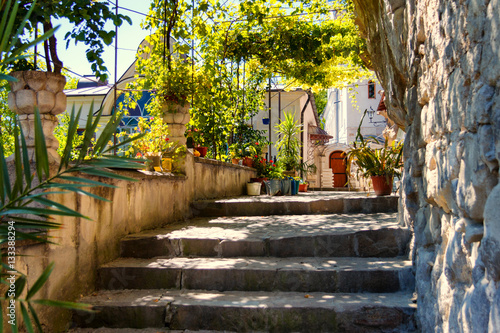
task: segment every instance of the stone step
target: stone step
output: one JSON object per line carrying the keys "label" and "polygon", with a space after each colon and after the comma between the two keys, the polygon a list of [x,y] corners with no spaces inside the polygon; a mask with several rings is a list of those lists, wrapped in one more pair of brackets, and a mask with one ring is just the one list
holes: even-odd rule
{"label": "stone step", "polygon": [[125,290],[100,292],[98,295],[84,298],[82,302],[93,304],[97,313],[74,312],[73,321],[80,327],[140,328],[165,327],[175,330],[206,330],[229,331],[328,332],[415,332],[415,306],[411,301],[412,293],[368,294],[347,294],[270,292],[221,292],[165,290]]}
{"label": "stone step", "polygon": [[409,229],[400,227],[397,222],[397,213],[380,213],[376,214],[338,214],[318,215],[258,216],[207,218],[199,218],[187,221],[185,225],[177,225],[127,236],[121,241],[121,257],[149,258],[160,256],[247,257],[267,256],[280,257],[391,257],[400,256],[406,253],[411,234]]}
{"label": "stone step", "polygon": [[242,197],[226,199],[208,200],[203,200],[197,201],[192,204],[192,211],[195,216],[210,216],[214,217],[227,216],[298,215],[321,214],[382,213],[397,212],[399,197],[394,195],[388,196],[377,197],[372,194],[360,192],[313,192],[301,194],[294,196],[270,197],[271,196]]}
{"label": "stone step", "polygon": [[226,291],[288,291],[345,293],[372,292],[377,293],[415,290],[411,262],[402,258],[381,259],[367,258],[258,258],[249,258],[222,259],[210,258],[137,259],[133,258],[120,259],[99,268],[98,288],[111,290],[122,289],[195,289]]}
{"label": "stone step", "polygon": [[110,328],[102,327],[100,328],[77,328],[69,330],[67,333],[160,333],[164,332],[175,333],[222,333],[220,332],[229,333],[233,332],[225,331],[201,330],[194,331],[192,330],[171,330],[167,328],[146,328],[142,329],[122,328]]}

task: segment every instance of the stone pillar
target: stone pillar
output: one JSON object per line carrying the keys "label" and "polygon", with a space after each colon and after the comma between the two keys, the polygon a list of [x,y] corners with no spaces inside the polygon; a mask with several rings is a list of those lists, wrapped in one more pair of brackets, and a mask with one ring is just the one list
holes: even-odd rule
{"label": "stone pillar", "polygon": [[35,122],[35,107],[39,109],[43,131],[45,138],[50,163],[58,163],[60,159],[57,151],[59,144],[58,140],[54,137],[54,129],[58,122],[57,115],[65,111],[67,101],[66,96],[63,92],[66,81],[65,77],[58,74],[35,71],[21,71],[10,74],[19,81],[11,83],[11,91],[8,96],[8,102],[9,108],[19,115],[22,130],[25,136],[29,156],[30,160],[34,160],[35,134],[34,126]]}
{"label": "stone pillar", "polygon": [[190,107],[189,102],[183,106],[169,102],[166,102],[163,107],[163,120],[168,126],[170,133],[170,140],[178,142],[183,145],[186,145],[186,139],[185,135],[186,129],[186,125],[190,119],[189,109]]}
{"label": "stone pillar", "polygon": [[[190,121],[190,116],[189,112],[190,104],[188,103],[182,105],[166,101],[163,107],[163,120],[168,126],[170,133],[170,139],[172,142],[176,142],[186,148],[186,142],[187,140],[185,136],[186,128],[186,124]],[[179,156],[178,160],[174,163],[173,167],[175,172],[181,173],[185,174],[185,153],[183,156]]]}

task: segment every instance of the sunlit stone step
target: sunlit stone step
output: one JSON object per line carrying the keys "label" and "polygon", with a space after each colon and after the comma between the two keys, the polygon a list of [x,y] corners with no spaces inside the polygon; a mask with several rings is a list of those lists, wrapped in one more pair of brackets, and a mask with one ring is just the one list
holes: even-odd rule
{"label": "sunlit stone step", "polygon": [[192,219],[187,225],[171,226],[165,229],[158,229],[128,236],[121,241],[121,257],[149,258],[157,256],[248,257],[262,256],[293,257],[391,257],[405,255],[412,232],[408,229],[400,227],[397,223],[397,213],[380,213],[376,214],[350,214],[267,216],[204,218]]}
{"label": "sunlit stone step", "polygon": [[117,328],[121,327],[136,328],[166,327],[173,329],[233,331],[324,332],[379,332],[383,331],[400,332],[415,332],[415,320],[414,316],[416,307],[411,301],[412,293],[354,294],[306,293],[294,292],[222,292],[163,290],[124,290],[122,291],[104,291],[95,296],[83,298],[82,302],[93,304],[97,312],[91,313],[75,312],[73,320],[80,327],[105,327]]}
{"label": "sunlit stone step", "polygon": [[273,196],[251,196],[225,199],[207,200],[201,200],[197,201],[192,204],[192,211],[195,216],[232,216],[287,215],[320,214],[346,214],[363,213],[367,214],[374,213],[383,213],[397,212],[399,197],[394,195],[388,196],[377,197],[372,194],[356,192],[312,192],[310,193],[303,193],[293,196],[283,196],[279,197]]}
{"label": "sunlit stone step", "polygon": [[414,289],[413,276],[411,269],[411,262],[402,258],[264,258],[206,258],[140,259],[130,258],[117,260],[100,268],[98,284],[101,289],[173,289],[199,289],[225,291],[230,290],[253,291],[291,291],[314,292],[392,292]]}

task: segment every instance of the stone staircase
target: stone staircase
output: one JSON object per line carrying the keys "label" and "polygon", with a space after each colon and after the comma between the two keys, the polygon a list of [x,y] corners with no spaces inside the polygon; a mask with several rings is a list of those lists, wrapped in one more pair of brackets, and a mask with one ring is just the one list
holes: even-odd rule
{"label": "stone staircase", "polygon": [[[156,332],[172,330],[192,330],[276,332],[416,332],[414,316],[416,307],[411,300],[414,287],[414,279],[406,253],[411,231],[396,225],[397,197],[376,198],[363,195],[309,195],[291,197],[260,197],[196,202],[192,209],[200,216],[184,224],[128,236],[121,243],[122,257],[100,268],[98,280],[99,291],[81,301],[95,305],[96,313],[75,312],[74,321],[78,327],[98,327],[135,329],[157,328]],[[88,329],[77,332],[92,332]],[[103,328],[97,331],[108,332]]]}

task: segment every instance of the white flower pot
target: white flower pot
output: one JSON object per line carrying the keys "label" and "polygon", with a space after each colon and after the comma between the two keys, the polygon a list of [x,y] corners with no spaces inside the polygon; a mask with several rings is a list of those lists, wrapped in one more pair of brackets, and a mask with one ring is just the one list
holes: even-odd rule
{"label": "white flower pot", "polygon": [[251,183],[247,183],[247,194],[251,196],[256,196],[260,195],[261,189],[261,185],[263,185],[259,182],[255,182]]}

